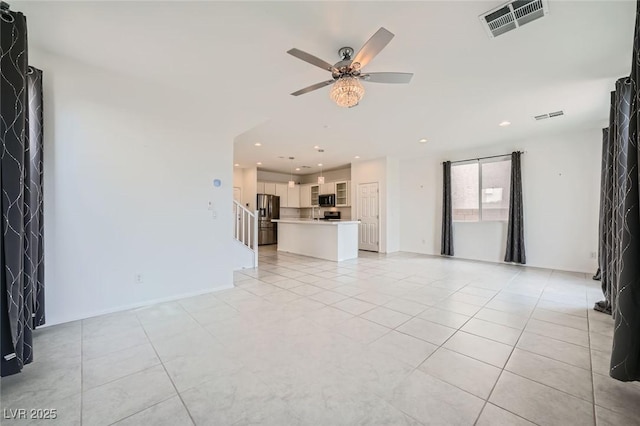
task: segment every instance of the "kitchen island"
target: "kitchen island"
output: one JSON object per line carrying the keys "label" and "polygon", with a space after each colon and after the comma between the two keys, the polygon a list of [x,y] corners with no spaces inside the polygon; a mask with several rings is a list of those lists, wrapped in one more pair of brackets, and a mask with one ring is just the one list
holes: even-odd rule
{"label": "kitchen island", "polygon": [[272,221],[278,224],[278,251],[287,252],[334,261],[341,261],[358,258],[358,221],[340,220],[284,219],[277,219]]}

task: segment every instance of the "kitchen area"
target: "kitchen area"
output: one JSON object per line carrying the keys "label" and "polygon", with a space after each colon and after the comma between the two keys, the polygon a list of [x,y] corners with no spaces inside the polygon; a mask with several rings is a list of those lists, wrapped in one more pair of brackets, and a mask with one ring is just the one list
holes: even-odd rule
{"label": "kitchen area", "polygon": [[352,220],[350,168],[346,167],[325,172],[323,178],[324,182],[318,184],[317,174],[292,176],[280,173],[257,170],[256,195],[256,210],[258,214],[258,246],[277,245],[277,251],[294,253],[334,261],[342,261],[358,257],[358,221]]}

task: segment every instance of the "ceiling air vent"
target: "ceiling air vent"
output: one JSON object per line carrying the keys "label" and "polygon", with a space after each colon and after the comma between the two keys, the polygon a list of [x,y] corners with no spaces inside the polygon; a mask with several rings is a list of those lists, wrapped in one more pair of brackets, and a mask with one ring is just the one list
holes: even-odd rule
{"label": "ceiling air vent", "polygon": [[565,113],[561,110],[559,111],[557,111],[544,114],[535,116],[534,117],[535,120],[538,121],[546,119],[556,117],[565,115],[563,114]]}
{"label": "ceiling air vent", "polygon": [[503,5],[482,14],[479,18],[490,38],[494,38],[544,16],[549,13],[548,0],[516,0]]}

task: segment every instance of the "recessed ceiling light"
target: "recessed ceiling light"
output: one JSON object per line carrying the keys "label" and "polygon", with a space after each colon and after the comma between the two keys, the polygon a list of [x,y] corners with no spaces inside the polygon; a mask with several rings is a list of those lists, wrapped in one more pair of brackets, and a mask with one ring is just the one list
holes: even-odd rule
{"label": "recessed ceiling light", "polygon": [[258,143],[253,144],[258,147],[263,145],[261,143],[257,142]]}
{"label": "recessed ceiling light", "polygon": [[299,171],[302,170],[298,167],[294,169],[297,171]]}
{"label": "recessed ceiling light", "polygon": [[320,167],[324,165],[322,163],[318,163],[319,168]]}
{"label": "recessed ceiling light", "polygon": [[511,122],[507,121],[503,121],[498,125],[501,127],[505,127],[511,125]]}
{"label": "recessed ceiling light", "polygon": [[240,165],[237,163],[235,163],[234,166],[237,167]]}
{"label": "recessed ceiling light", "polygon": [[255,164],[259,165],[262,165],[262,162],[258,162]]}
{"label": "recessed ceiling light", "polygon": [[425,138],[423,138],[418,141],[421,143],[426,143],[427,141],[427,139]]}
{"label": "recessed ceiling light", "polygon": [[317,145],[316,146],[315,144],[314,149],[318,149],[321,147]]}
{"label": "recessed ceiling light", "polygon": [[358,159],[361,157],[357,155],[353,158]]}

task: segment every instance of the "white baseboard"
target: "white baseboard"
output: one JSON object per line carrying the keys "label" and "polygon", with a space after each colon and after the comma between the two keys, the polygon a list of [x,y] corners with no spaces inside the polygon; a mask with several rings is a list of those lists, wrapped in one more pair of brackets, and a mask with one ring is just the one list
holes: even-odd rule
{"label": "white baseboard", "polygon": [[153,299],[119,307],[97,311],[88,312],[80,315],[66,318],[58,318],[51,321],[47,320],[46,324],[37,328],[39,329],[61,324],[113,313],[120,312],[161,303],[173,301],[204,294],[212,293],[223,290],[233,288],[233,284],[229,285],[224,285],[212,289],[208,289],[187,293],[180,294],[162,298]]}

